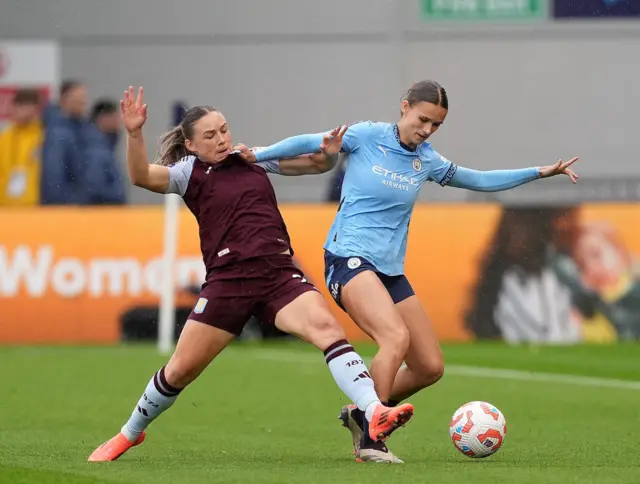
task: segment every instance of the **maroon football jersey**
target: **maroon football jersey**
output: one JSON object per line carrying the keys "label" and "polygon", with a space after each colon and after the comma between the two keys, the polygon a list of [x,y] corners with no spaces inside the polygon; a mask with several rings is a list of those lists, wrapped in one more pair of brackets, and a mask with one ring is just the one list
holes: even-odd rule
{"label": "maroon football jersey", "polygon": [[215,164],[203,162],[194,156],[186,157],[170,167],[170,185],[167,193],[179,194],[198,221],[201,249],[208,278],[213,271],[233,262],[290,251],[293,255],[287,228],[278,208],[274,189],[266,172],[278,173],[278,162],[247,163],[234,153],[221,162]]}

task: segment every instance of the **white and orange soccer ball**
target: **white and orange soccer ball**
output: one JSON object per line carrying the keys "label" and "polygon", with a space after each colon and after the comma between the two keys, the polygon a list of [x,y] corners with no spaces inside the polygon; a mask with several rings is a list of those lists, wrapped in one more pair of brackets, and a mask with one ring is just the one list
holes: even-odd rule
{"label": "white and orange soccer ball", "polygon": [[506,421],[504,415],[492,404],[480,401],[473,401],[463,405],[455,411],[451,420],[449,430],[451,439],[456,448],[465,455],[474,458],[482,458],[493,454],[499,450],[503,444],[507,433]]}

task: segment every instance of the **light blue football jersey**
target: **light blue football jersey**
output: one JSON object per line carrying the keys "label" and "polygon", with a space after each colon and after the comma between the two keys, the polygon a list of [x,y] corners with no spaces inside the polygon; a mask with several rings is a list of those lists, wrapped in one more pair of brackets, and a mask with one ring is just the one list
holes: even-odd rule
{"label": "light blue football jersey", "polygon": [[450,182],[458,168],[434,150],[428,142],[421,143],[415,151],[410,151],[401,145],[395,124],[367,122],[359,122],[349,127],[343,139],[343,151],[346,157],[346,170],[342,190],[340,206],[326,241],[324,248],[337,256],[346,257],[360,256],[368,260],[382,273],[392,276],[404,274],[404,265],[410,220],[418,194],[425,182],[432,181],[444,186]]}

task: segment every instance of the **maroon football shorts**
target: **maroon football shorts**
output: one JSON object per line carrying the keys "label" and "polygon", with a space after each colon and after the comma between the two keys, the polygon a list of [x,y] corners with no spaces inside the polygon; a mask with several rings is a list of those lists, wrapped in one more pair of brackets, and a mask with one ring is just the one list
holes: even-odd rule
{"label": "maroon football shorts", "polygon": [[276,314],[283,308],[305,292],[316,290],[314,286],[306,281],[303,273],[295,266],[290,255],[278,254],[233,263],[212,273],[203,287],[198,301],[190,314],[189,319],[204,323],[239,336],[253,314],[265,324],[275,324]]}

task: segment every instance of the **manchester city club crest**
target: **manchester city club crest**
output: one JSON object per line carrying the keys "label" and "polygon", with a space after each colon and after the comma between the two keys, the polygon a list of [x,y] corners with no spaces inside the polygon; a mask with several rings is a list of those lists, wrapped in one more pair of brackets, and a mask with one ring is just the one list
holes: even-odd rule
{"label": "manchester city club crest", "polygon": [[412,164],[415,171],[420,171],[422,166],[421,161],[419,158],[417,158],[413,160]]}

